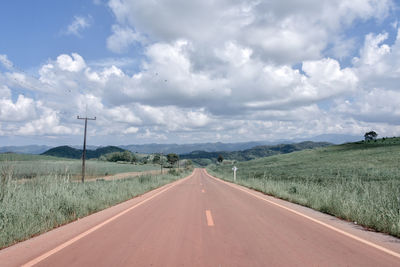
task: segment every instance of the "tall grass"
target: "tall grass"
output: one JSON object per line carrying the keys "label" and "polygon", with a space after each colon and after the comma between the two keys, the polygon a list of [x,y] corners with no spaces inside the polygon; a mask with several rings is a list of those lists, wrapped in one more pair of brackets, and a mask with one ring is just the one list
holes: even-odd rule
{"label": "tall grass", "polygon": [[[98,181],[88,182],[83,184],[70,181],[67,176],[51,175],[43,176],[32,179],[22,183],[15,180],[11,180],[9,173],[6,180],[0,184],[3,194],[0,201],[0,248],[28,238],[34,235],[42,233],[58,226],[111,206],[173,181],[189,174],[189,170],[185,172],[177,172],[173,174],[155,175],[144,175],[139,177],[110,181]],[[8,173],[6,168],[4,173]]]}
{"label": "tall grass", "polygon": [[[275,156],[247,162],[238,163],[237,183],[283,199],[291,201],[365,226],[375,230],[388,233],[395,236],[400,237],[400,145],[373,145],[359,143],[361,144],[349,144],[320,149],[297,152],[291,154]],[[232,181],[232,166],[222,166],[209,166],[210,173],[225,180]],[[377,143],[382,144],[382,140]]]}
{"label": "tall grass", "polygon": [[[64,176],[67,174],[74,178],[80,176],[81,172],[81,160],[65,159],[47,156],[37,155],[9,154],[0,154],[0,168],[12,164],[14,171],[12,177],[18,179],[29,179],[41,176],[51,175],[54,176]],[[109,175],[126,172],[139,172],[160,169],[159,165],[149,164],[142,165],[128,164],[123,164],[111,162],[106,162],[94,160],[88,160],[86,163],[86,175],[88,178]]]}

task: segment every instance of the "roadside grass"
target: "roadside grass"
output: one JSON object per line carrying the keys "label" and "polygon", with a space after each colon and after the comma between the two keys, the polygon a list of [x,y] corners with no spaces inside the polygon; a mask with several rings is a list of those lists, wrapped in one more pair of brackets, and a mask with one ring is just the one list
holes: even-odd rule
{"label": "roadside grass", "polygon": [[[250,188],[333,215],[346,220],[351,221],[377,231],[388,233],[400,238],[400,147],[398,138],[386,138],[375,142],[367,143],[359,142],[274,156],[235,164],[238,168],[237,175],[237,183]],[[207,168],[212,175],[233,182],[232,165],[212,165]]]}
{"label": "roadside grass", "polygon": [[10,175],[10,169],[5,165],[1,168],[0,193],[0,248],[6,247],[64,224],[75,220],[117,204],[156,188],[186,176],[190,174],[190,170],[182,171],[176,171],[162,175],[143,175],[138,177],[109,181],[99,181],[87,182],[83,184],[70,181],[67,176],[53,175],[42,176],[31,179],[23,183],[18,182]]}
{"label": "roadside grass", "polygon": [[[79,178],[82,164],[80,160],[59,158],[55,157],[39,155],[7,154],[0,154],[0,168],[11,165],[13,169],[13,178],[18,179],[29,179],[37,177],[49,175],[52,176],[69,176],[72,178]],[[145,171],[156,170],[160,169],[159,165],[149,164],[142,165],[130,164],[124,164],[111,162],[107,162],[95,160],[86,160],[86,175],[88,178],[102,176],[110,175],[127,172],[140,172]]]}

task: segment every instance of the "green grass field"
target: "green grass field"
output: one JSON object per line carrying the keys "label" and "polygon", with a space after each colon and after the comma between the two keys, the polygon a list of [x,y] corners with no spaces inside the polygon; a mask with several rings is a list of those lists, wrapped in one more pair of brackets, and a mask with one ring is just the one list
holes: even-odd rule
{"label": "green grass field", "polygon": [[[18,179],[26,179],[38,177],[45,175],[69,176],[73,179],[79,179],[81,174],[82,162],[79,160],[60,158],[48,156],[36,155],[14,154],[0,154],[0,169],[4,166],[11,166],[13,174],[13,178]],[[140,165],[132,164],[125,164],[110,162],[106,162],[95,160],[88,160],[86,163],[86,177],[90,178],[126,172],[139,172],[153,170],[157,170],[161,167],[159,165],[149,164]]]}
{"label": "green grass field", "polygon": [[[98,180],[83,183],[73,182],[81,177],[81,161],[46,156],[14,154],[0,154],[0,248],[4,247],[64,224],[119,203],[188,175],[191,170],[181,171],[173,170],[165,171],[164,175],[157,175],[143,174],[142,176],[110,181]],[[128,172],[139,172],[151,170],[159,170],[159,165],[148,164],[142,165],[113,163],[94,160],[88,160],[86,166],[86,174],[88,178]]]}
{"label": "green grass field", "polygon": [[[400,237],[400,138],[386,138],[367,143],[363,142],[347,144],[297,152],[264,158],[246,162],[237,163],[237,183],[263,192],[284,199],[360,224],[372,229]],[[213,165],[208,167],[210,173],[225,180],[233,181],[232,165]]]}

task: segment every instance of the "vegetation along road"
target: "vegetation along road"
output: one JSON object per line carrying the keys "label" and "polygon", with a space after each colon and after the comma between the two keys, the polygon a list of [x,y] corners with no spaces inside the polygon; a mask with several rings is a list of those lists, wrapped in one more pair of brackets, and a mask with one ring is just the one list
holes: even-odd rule
{"label": "vegetation along road", "polygon": [[93,215],[0,251],[0,262],[7,266],[202,266],[400,266],[400,245],[395,237],[364,231],[346,222],[301,206],[270,197],[243,187],[214,178],[203,169],[195,169],[192,175]]}

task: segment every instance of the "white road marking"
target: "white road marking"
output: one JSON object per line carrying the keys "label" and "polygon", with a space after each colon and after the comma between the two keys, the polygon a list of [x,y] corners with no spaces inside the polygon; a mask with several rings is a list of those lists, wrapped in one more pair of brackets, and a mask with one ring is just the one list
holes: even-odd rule
{"label": "white road marking", "polygon": [[212,217],[211,212],[210,210],[206,210],[205,212],[206,214],[207,222],[208,226],[214,226],[214,222]]}

